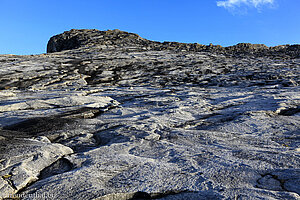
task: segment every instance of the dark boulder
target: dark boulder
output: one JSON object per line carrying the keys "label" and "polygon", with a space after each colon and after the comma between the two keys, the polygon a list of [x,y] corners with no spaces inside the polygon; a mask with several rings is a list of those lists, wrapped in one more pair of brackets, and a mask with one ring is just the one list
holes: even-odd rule
{"label": "dark boulder", "polygon": [[138,35],[133,33],[130,33],[116,29],[114,30],[100,31],[96,29],[73,29],[60,34],[56,35],[50,38],[47,45],[47,53],[59,52],[61,51],[74,49],[88,45],[122,45],[120,46],[129,45],[135,45],[140,44],[147,43],[147,40],[142,38]]}

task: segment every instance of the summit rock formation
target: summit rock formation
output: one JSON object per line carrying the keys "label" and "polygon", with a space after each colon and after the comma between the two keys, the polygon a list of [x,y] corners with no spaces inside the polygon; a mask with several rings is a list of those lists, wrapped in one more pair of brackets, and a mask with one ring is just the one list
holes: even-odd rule
{"label": "summit rock formation", "polygon": [[172,42],[156,42],[145,39],[136,34],[117,30],[102,31],[85,29],[81,30],[72,29],[49,39],[46,54],[21,56],[13,55],[0,55],[0,198],[40,199],[84,199],[107,200],[152,199],[192,199],[300,199],[300,194],[300,45],[285,45],[270,47],[260,44],[241,43],[230,47]]}
{"label": "summit rock formation", "polygon": [[121,47],[132,45],[137,46],[144,50],[164,50],[187,51],[201,52],[206,51],[238,55],[236,54],[250,54],[258,56],[286,56],[299,58],[300,52],[300,45],[281,45],[273,47],[268,47],[264,44],[260,44],[240,43],[236,45],[227,47],[222,47],[219,45],[203,45],[196,43],[163,42],[163,43],[147,40],[134,33],[130,33],[118,30],[119,29],[105,31],[101,31],[94,29],[83,29],[79,30],[77,29],[73,29],[52,37],[49,41],[47,45],[47,52],[50,53],[73,49],[85,46],[105,45]]}

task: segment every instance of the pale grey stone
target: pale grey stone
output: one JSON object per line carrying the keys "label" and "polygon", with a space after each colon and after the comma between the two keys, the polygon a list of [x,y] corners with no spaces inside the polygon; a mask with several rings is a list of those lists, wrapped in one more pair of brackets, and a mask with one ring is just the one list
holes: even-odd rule
{"label": "pale grey stone", "polygon": [[160,43],[144,39],[135,34],[114,30],[105,31],[91,30],[72,30],[61,35],[55,36],[48,42],[48,51],[54,53],[28,56],[0,55],[0,176],[0,193],[4,199],[13,194],[24,199],[127,199],[299,199],[300,139],[299,141],[300,119],[299,109],[300,97],[299,45],[286,45],[275,47],[267,47],[263,45],[240,44],[230,47],[210,46],[169,42]]}

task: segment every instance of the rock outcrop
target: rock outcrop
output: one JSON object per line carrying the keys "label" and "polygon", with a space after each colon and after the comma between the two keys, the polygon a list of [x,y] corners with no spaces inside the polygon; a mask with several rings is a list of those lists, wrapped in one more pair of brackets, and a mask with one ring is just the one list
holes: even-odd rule
{"label": "rock outcrop", "polygon": [[204,51],[221,53],[235,55],[245,54],[259,56],[269,56],[273,57],[278,56],[289,56],[295,58],[300,58],[300,45],[283,45],[272,47],[268,47],[263,44],[240,43],[236,45],[227,47],[222,47],[219,45],[203,45],[196,43],[163,42],[163,43],[147,40],[140,37],[139,35],[118,30],[119,29],[105,31],[101,31],[94,29],[90,30],[90,29],[73,29],[52,37],[49,41],[47,47],[47,52],[50,53],[73,49],[81,47],[87,47],[97,45],[106,45],[119,47],[132,45],[139,46],[141,50],[164,50],[187,51],[203,52]]}
{"label": "rock outcrop", "polygon": [[0,198],[40,199],[93,199],[98,200],[165,199],[300,199],[300,139],[300,98],[299,94],[300,74],[299,45],[286,45],[275,47],[268,47],[264,45],[240,44],[230,47],[170,42],[163,43],[146,40],[135,34],[116,30],[103,31],[93,30],[71,30],[51,38],[48,43],[47,54],[26,56],[0,55],[0,172],[1,176],[0,189]]}
{"label": "rock outcrop", "polygon": [[130,45],[134,44],[135,45],[146,43],[147,41],[136,34],[127,32],[121,31],[117,29],[115,30],[101,31],[95,29],[89,30],[91,29],[82,29],[80,30],[76,29],[72,29],[61,34],[51,37],[47,45],[47,53],[58,52],[60,51],[73,49],[86,46],[95,45],[119,45],[123,46]]}

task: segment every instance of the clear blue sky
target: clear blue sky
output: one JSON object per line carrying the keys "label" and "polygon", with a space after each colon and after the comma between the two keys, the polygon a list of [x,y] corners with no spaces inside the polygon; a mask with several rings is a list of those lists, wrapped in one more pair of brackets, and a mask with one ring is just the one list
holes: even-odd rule
{"label": "clear blue sky", "polygon": [[300,0],[176,0],[0,0],[0,54],[37,54],[45,52],[47,42],[51,36],[75,28],[97,29],[101,30],[118,29],[130,32],[134,32],[147,39],[159,41],[173,41],[206,44],[212,43],[224,46],[233,45],[240,42],[261,43],[271,46],[282,44],[300,44]]}

